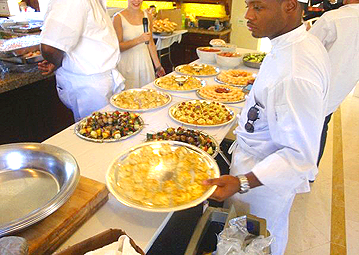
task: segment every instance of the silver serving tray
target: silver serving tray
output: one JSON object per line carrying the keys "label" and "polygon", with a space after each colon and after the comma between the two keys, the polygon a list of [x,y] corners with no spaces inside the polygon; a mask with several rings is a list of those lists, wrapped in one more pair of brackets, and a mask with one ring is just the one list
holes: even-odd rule
{"label": "silver serving tray", "polygon": [[[217,67],[213,66],[215,69],[216,73],[208,75],[198,75],[196,74],[191,76],[198,77],[210,77],[218,75],[220,73],[220,69]],[[179,70],[184,66],[186,65],[180,65],[175,68],[175,70],[176,72],[182,75],[191,75],[189,74],[183,73]],[[207,66],[211,66],[213,65],[204,64],[200,64],[199,65]]]}
{"label": "silver serving tray", "polygon": [[209,100],[211,100],[225,104],[234,104],[244,102],[246,100],[245,97],[243,99],[235,101],[224,101],[208,98],[204,97],[199,93],[199,89],[198,91],[197,89],[196,94],[200,99]]}
{"label": "silver serving tray", "polygon": [[63,149],[51,145],[36,143],[13,143],[15,144],[0,145],[0,236],[6,235],[13,232],[26,228],[43,219],[55,211],[68,200],[76,188],[80,175],[79,168],[76,161],[72,155]]}
{"label": "silver serving tray", "polygon": [[28,35],[30,36],[25,36],[17,38],[10,39],[6,42],[3,44],[10,44],[12,41],[14,44],[18,44],[18,46],[13,48],[14,49],[8,49],[2,45],[0,45],[0,57],[15,57],[23,55],[27,53],[40,50],[40,36],[38,35]]}
{"label": "silver serving tray", "polygon": [[[144,89],[138,88],[140,89],[130,89],[126,90],[114,95],[110,98],[110,104],[114,107],[118,109],[123,111],[127,111],[132,112],[130,111],[137,112],[144,112],[153,110],[161,108],[169,104],[172,100],[172,98],[170,94],[162,91],[160,91],[153,89]],[[155,92],[159,94],[164,95],[168,99],[166,103],[157,107],[152,108],[140,109],[131,109],[123,108],[117,105],[116,106],[115,99],[122,93],[126,92],[130,92],[132,91],[150,91]]]}
{"label": "silver serving tray", "polygon": [[[230,113],[232,117],[232,119],[226,122],[220,124],[210,125],[203,125],[193,124],[181,121],[175,118],[173,114],[174,114],[174,111],[176,111],[177,106],[181,104],[183,102],[179,102],[179,103],[173,105],[169,108],[168,112],[170,117],[175,121],[180,123],[184,125],[195,127],[217,127],[226,125],[232,122],[236,118],[235,113],[232,109],[227,106],[225,106],[226,108]],[[211,103],[210,102],[214,100],[189,100],[187,101],[184,102],[196,101],[205,102]],[[219,102],[218,102],[216,103],[223,104]]]}
{"label": "silver serving tray", "polygon": [[37,63],[44,60],[42,56],[43,55],[36,55],[38,56],[28,57],[20,56],[8,58],[1,58],[0,56],[0,59],[4,61],[13,63],[18,64],[30,64]]}
{"label": "silver serving tray", "polygon": [[[170,92],[185,92],[183,93],[195,91],[199,88],[196,88],[188,90],[173,90],[165,88],[162,87],[158,85],[162,77],[158,78],[154,81],[154,86],[159,89]],[[195,77],[194,78],[200,81],[201,85],[201,86],[205,86],[206,85],[206,81],[203,80],[199,78]],[[183,76],[189,76],[187,75],[180,75]]]}
{"label": "silver serving tray", "polygon": [[[216,139],[212,136],[208,134],[205,132],[199,130],[195,130],[197,131],[206,137],[209,137],[214,144],[215,144],[216,148],[213,154],[212,155],[208,154],[213,158],[214,158],[218,155],[220,148],[220,146]],[[147,140],[146,138],[145,142],[151,142],[156,140]],[[170,141],[168,140],[162,140],[165,141]],[[161,131],[158,131],[155,133],[159,132]],[[196,147],[200,149],[200,148],[196,146]],[[208,152],[203,151],[206,153]],[[185,141],[184,143],[186,143]]]}
{"label": "silver serving tray", "polygon": [[107,139],[100,139],[92,138],[84,136],[80,133],[81,125],[88,117],[83,118],[83,119],[76,124],[75,129],[74,131],[77,136],[85,140],[98,143],[107,143],[116,142],[127,139],[139,133],[144,127],[144,123],[143,119],[139,116],[138,118],[139,118],[141,124],[140,128],[131,134],[117,139],[113,138]]}
{"label": "silver serving tray", "polygon": [[[149,142],[138,145],[131,148],[125,151],[113,160],[109,167],[107,171],[106,178],[106,184],[109,191],[115,196],[117,200],[124,204],[124,205],[146,211],[157,212],[169,212],[181,210],[193,207],[199,204],[208,198],[215,190],[217,186],[213,186],[208,189],[203,195],[196,199],[185,204],[180,205],[176,206],[166,207],[159,207],[139,204],[135,202],[131,199],[126,197],[122,193],[117,190],[117,177],[118,165],[124,160],[132,153],[145,146],[149,146],[149,145],[155,149],[159,149],[163,144],[168,144],[174,149],[183,146],[195,153],[205,161],[214,171],[214,178],[219,178],[220,174],[219,168],[215,160],[207,153],[200,149],[195,146],[180,142],[174,141],[156,141],[154,142]],[[162,177],[169,173],[166,168],[160,168],[160,170],[154,166],[154,171],[156,171],[156,175],[160,182]]]}
{"label": "silver serving tray", "polygon": [[244,60],[244,56],[245,57],[249,55],[251,54],[249,53],[245,54],[243,56],[243,64],[249,67],[253,68],[260,69],[261,63],[262,62],[258,63],[260,62],[252,62]]}

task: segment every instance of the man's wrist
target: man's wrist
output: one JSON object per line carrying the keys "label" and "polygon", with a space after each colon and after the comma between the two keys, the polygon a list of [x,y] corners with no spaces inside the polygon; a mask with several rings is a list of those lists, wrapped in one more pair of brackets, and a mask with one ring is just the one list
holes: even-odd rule
{"label": "man's wrist", "polygon": [[237,175],[236,178],[238,178],[239,182],[239,186],[238,193],[243,194],[248,192],[250,188],[249,182],[247,177],[244,175]]}
{"label": "man's wrist", "polygon": [[158,72],[162,67],[162,65],[159,65],[159,66],[155,68],[155,72]]}

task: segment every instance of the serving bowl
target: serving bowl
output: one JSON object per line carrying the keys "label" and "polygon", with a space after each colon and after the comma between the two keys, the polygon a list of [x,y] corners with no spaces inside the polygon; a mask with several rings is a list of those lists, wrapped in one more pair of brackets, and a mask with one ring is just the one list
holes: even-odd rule
{"label": "serving bowl", "polygon": [[79,168],[76,161],[72,155],[63,149],[51,145],[36,143],[15,143],[0,146],[0,192],[1,196],[0,203],[0,236],[2,236],[25,228],[43,219],[55,211],[69,199],[76,187],[80,177]]}
{"label": "serving bowl", "polygon": [[239,53],[231,52],[220,52],[222,53],[218,53],[215,55],[217,64],[225,68],[234,68],[238,66],[241,63],[242,59],[241,55]]}
{"label": "serving bowl", "polygon": [[216,57],[215,59],[216,54],[221,52],[221,49],[217,47],[198,47],[196,50],[197,55],[199,58],[201,62],[206,63],[215,63],[216,61]]}

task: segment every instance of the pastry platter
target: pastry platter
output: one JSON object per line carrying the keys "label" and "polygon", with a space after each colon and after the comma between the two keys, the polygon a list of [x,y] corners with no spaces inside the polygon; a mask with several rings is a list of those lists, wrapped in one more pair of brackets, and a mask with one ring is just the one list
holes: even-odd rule
{"label": "pastry platter", "polygon": [[249,83],[253,83],[253,82],[255,78],[252,72],[236,69],[231,69],[229,70],[223,71],[218,75],[215,77],[215,81],[221,84],[225,84],[242,87],[246,86]]}
{"label": "pastry platter", "polygon": [[216,127],[226,125],[234,121],[235,117],[235,112],[231,109],[223,104],[218,102],[207,100],[190,100],[188,101],[180,102],[171,106],[169,109],[169,116],[174,120],[182,124],[190,126],[212,127]]}
{"label": "pastry platter", "polygon": [[126,139],[139,133],[143,128],[144,122],[140,116],[136,113],[115,111],[113,112],[95,112],[90,116],[83,119],[75,125],[75,134],[81,138],[88,141],[95,142],[115,142]]}
{"label": "pastry platter", "polygon": [[121,92],[112,96],[110,100],[111,105],[121,110],[126,111],[136,111],[141,112],[148,111],[160,108],[165,106],[170,103],[172,99],[171,95],[165,92],[160,91],[153,89],[130,89]]}
{"label": "pastry platter", "polygon": [[202,131],[190,129],[182,128],[184,127],[180,127],[174,128],[170,127],[165,130],[154,133],[147,133],[146,138],[146,142],[151,141],[158,141],[167,140],[178,141],[190,144],[195,146],[205,151],[214,158],[217,156],[219,149],[219,145],[215,138],[206,133]]}
{"label": "pastry platter", "polygon": [[141,144],[133,147],[119,155],[109,166],[106,176],[106,185],[110,192],[115,196],[117,200],[126,205],[132,207],[145,211],[160,212],[168,212],[186,209],[198,205],[209,197],[215,190],[217,186],[206,186],[201,183],[208,178],[218,178],[220,174],[218,166],[215,160],[207,153],[192,145],[175,141],[156,141]]}
{"label": "pastry platter", "polygon": [[160,89],[171,92],[186,92],[195,91],[205,85],[206,83],[205,81],[195,77],[186,75],[168,75],[163,77],[157,78],[154,82],[154,86]]}
{"label": "pastry platter", "polygon": [[183,64],[185,65],[180,65],[175,68],[175,71],[180,74],[185,75],[190,75],[198,77],[208,77],[217,75],[220,73],[220,69],[217,67],[211,65],[203,64]]}
{"label": "pastry platter", "polygon": [[202,99],[211,100],[217,101],[223,103],[239,103],[245,101],[245,94],[242,90],[241,88],[232,86],[231,85],[221,84],[215,84],[213,85],[207,85],[197,90],[196,93],[197,96]]}

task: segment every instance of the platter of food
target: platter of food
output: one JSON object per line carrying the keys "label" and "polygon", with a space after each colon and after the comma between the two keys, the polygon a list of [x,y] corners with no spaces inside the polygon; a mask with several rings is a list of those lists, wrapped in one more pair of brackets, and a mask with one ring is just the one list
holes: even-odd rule
{"label": "platter of food", "polygon": [[207,77],[217,75],[220,73],[220,69],[217,67],[211,65],[203,64],[183,64],[185,65],[180,65],[175,68],[175,71],[183,75],[190,75],[200,77]]}
{"label": "platter of food", "polygon": [[184,75],[168,75],[163,77],[157,78],[154,82],[154,86],[160,89],[167,90],[165,91],[180,92],[185,92],[194,91],[200,88],[205,85],[205,81],[195,77]]}
{"label": "platter of food", "polygon": [[142,210],[156,212],[168,212],[186,209],[198,205],[209,197],[215,190],[217,186],[206,186],[201,183],[208,178],[218,178],[220,174],[218,166],[214,159],[207,153],[192,145],[175,141],[156,141],[141,144],[133,147],[119,155],[109,166],[106,176],[106,184],[110,192],[115,196],[117,200],[126,205],[132,207]]}
{"label": "platter of food", "polygon": [[95,112],[90,116],[83,119],[76,125],[75,130],[75,134],[81,138],[88,141],[97,142],[115,142],[126,139],[140,132],[143,128],[144,122],[140,116],[136,113],[114,111],[112,112]]}
{"label": "platter of food", "polygon": [[237,86],[245,86],[249,83],[253,83],[255,77],[254,77],[252,72],[236,69],[231,69],[226,71],[222,71],[220,74],[215,77],[215,81],[222,84],[227,84]]}
{"label": "platter of food", "polygon": [[266,55],[266,53],[248,53],[243,56],[243,61],[244,65],[249,66],[247,67],[255,68],[259,69],[262,62],[263,62],[264,58]]}
{"label": "platter of food", "polygon": [[182,127],[174,128],[170,127],[165,130],[154,133],[147,133],[146,137],[146,141],[156,141],[169,140],[182,142],[190,144],[195,146],[205,151],[214,158],[217,156],[219,149],[219,145],[217,141],[211,136],[204,132],[198,130],[188,129]]}
{"label": "platter of food", "polygon": [[172,99],[171,95],[165,92],[158,91],[153,89],[130,89],[121,92],[112,96],[110,100],[111,105],[121,110],[126,111],[142,111],[140,112],[147,111],[157,109],[162,107],[170,103]]}
{"label": "platter of food", "polygon": [[197,96],[201,98],[201,99],[205,99],[217,101],[223,103],[239,103],[245,101],[245,94],[242,90],[241,88],[236,87],[224,84],[215,84],[213,85],[207,85],[201,88],[196,91]]}
{"label": "platter of food", "polygon": [[172,22],[167,18],[163,19],[157,19],[153,21],[153,33],[161,35],[169,35],[173,33],[177,26],[177,23],[173,22]]}
{"label": "platter of food", "polygon": [[221,103],[213,101],[203,100],[190,100],[188,101],[180,102],[170,107],[169,112],[170,117],[174,120],[180,123],[191,126],[199,126],[208,127],[221,126],[226,125],[231,122],[235,119],[235,114],[233,110]]}

